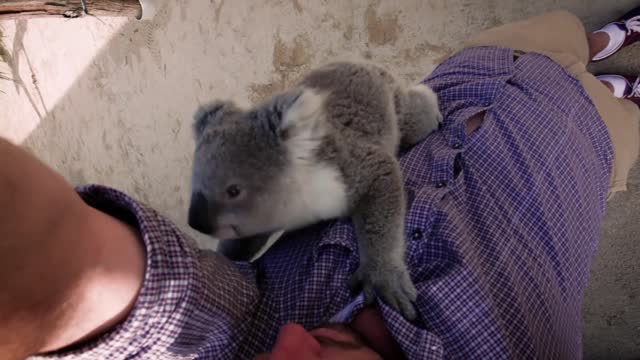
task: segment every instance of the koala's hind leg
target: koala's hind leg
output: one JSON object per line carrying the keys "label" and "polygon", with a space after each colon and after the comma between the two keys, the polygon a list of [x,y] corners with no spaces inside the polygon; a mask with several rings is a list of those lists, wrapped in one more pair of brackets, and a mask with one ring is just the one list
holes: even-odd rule
{"label": "koala's hind leg", "polygon": [[223,240],[220,243],[217,250],[228,258],[234,261],[250,261],[263,247],[269,241],[270,234],[266,234],[262,235],[257,235],[246,238]]}
{"label": "koala's hind leg", "polygon": [[409,88],[404,92],[400,92],[396,93],[396,106],[401,136],[401,146],[405,147],[414,145],[420,142],[429,134],[437,129],[443,118],[438,106],[438,100],[437,96],[430,87],[422,84],[418,84]]}

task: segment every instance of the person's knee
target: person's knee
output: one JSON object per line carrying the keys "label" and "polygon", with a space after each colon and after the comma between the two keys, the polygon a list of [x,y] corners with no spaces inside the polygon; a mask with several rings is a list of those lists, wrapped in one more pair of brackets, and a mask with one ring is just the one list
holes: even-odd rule
{"label": "person's knee", "polygon": [[581,25],[582,25],[582,21],[573,13],[567,10],[561,9],[557,9],[559,10],[553,10],[546,13],[546,16],[553,17],[568,23],[577,23]]}
{"label": "person's knee", "polygon": [[568,31],[574,31],[584,33],[586,38],[586,31],[583,23],[581,19],[573,13],[566,10],[554,10],[545,15],[554,21],[559,23],[566,27]]}

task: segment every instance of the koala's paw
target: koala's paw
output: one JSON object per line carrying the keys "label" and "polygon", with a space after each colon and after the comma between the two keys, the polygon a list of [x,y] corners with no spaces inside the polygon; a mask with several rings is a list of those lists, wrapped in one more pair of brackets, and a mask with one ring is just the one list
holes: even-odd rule
{"label": "koala's paw", "polygon": [[404,265],[399,267],[373,267],[361,265],[355,273],[353,274],[349,284],[352,290],[356,291],[361,289],[364,295],[365,303],[369,304],[372,303],[377,295],[387,304],[402,314],[407,319],[412,320],[416,318],[416,311],[413,304],[417,297],[417,291],[411,280],[407,269]]}

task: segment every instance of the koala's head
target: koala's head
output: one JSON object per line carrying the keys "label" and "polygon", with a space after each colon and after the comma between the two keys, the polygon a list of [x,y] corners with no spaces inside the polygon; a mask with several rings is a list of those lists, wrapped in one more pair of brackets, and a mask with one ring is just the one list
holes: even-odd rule
{"label": "koala's head", "polygon": [[199,231],[220,239],[230,239],[277,231],[286,227],[290,200],[296,195],[291,193],[294,180],[290,170],[294,161],[291,151],[291,140],[312,134],[314,127],[309,127],[320,110],[316,95],[304,89],[296,89],[277,95],[252,109],[244,110],[227,101],[218,101],[200,108],[195,115],[194,131],[196,144],[193,167],[191,201],[189,211],[189,225]]}

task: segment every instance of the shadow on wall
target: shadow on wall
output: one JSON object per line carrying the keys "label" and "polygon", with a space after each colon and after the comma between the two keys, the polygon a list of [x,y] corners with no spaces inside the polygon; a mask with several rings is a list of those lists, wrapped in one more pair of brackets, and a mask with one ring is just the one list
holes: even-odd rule
{"label": "shadow on wall", "polygon": [[[166,214],[203,244],[208,242],[189,230],[186,223],[192,155],[191,116],[198,103],[217,97],[229,97],[245,104],[256,101],[287,86],[312,66],[341,57],[365,56],[389,66],[409,81],[418,81],[471,34],[487,27],[522,18],[560,7],[574,11],[592,28],[620,14],[637,2],[629,0],[617,1],[613,7],[608,0],[545,0],[523,4],[519,1],[491,0],[480,2],[456,1],[330,1],[320,4],[298,0],[270,2],[207,0],[165,2],[151,22],[131,21],[118,31],[53,108],[38,115],[42,121],[23,143],[48,164],[63,174],[74,184],[101,183],[120,189]],[[640,352],[640,328],[623,327],[618,330],[600,327],[602,311],[590,309],[588,323],[595,331],[585,331],[585,357],[594,359],[638,356]],[[637,58],[638,51],[633,51],[601,65],[602,69],[615,70]],[[619,305],[638,311],[638,299],[632,299]],[[42,101],[39,95],[30,93],[30,101],[37,103]],[[640,74],[640,62],[633,61],[634,69],[626,68]],[[19,59],[6,59],[7,63],[13,66]],[[596,288],[589,296],[600,296]],[[21,25],[28,31],[28,21]]]}

